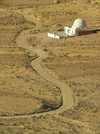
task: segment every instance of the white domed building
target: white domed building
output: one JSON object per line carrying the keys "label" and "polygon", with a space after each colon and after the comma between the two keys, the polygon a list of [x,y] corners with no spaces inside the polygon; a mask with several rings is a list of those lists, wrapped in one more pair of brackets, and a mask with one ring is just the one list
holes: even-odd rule
{"label": "white domed building", "polygon": [[71,28],[69,27],[64,26],[66,27],[64,27],[64,31],[67,35],[72,36],[85,35],[90,33],[91,32],[88,28],[84,19],[78,18],[80,19],[76,19],[74,22],[72,27]]}
{"label": "white domed building", "polygon": [[58,32],[48,33],[48,37],[62,39],[62,38],[66,38],[74,36],[78,36],[90,34],[92,33],[92,31],[88,29],[88,28],[84,19],[78,18],[80,19],[76,19],[74,22],[72,27],[69,27],[65,26],[64,28],[64,32]]}

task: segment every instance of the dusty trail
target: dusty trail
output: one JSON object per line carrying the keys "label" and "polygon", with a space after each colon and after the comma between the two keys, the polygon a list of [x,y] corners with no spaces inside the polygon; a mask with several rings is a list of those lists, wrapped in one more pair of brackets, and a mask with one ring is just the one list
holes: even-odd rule
{"label": "dusty trail", "polygon": [[[40,65],[41,60],[46,58],[48,56],[40,49],[36,49],[32,48],[27,45],[27,37],[28,37],[30,32],[32,29],[30,30],[25,30],[20,33],[16,40],[17,45],[22,48],[26,49],[33,52],[33,53],[37,54],[38,58],[37,58],[31,62],[31,65],[33,68],[34,69],[38,72],[38,74],[48,81],[60,88],[62,95],[62,103],[61,107],[55,110],[50,111],[42,113],[33,114],[29,115],[23,115],[7,116],[0,116],[0,119],[4,119],[17,118],[22,118],[37,117],[47,115],[58,114],[72,107],[73,103],[72,93],[69,87],[68,87],[58,80],[54,78],[53,77],[48,75],[43,69]],[[41,25],[39,21],[38,23],[35,19],[36,26],[33,30],[38,28],[42,26]],[[28,19],[26,20],[31,20],[26,17],[28,16],[26,16],[23,16]],[[33,22],[35,21],[33,20],[32,20]]]}

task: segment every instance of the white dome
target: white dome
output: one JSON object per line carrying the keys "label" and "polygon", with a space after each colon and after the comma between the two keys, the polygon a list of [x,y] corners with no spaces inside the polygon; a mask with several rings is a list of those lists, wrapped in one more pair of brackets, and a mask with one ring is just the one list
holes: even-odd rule
{"label": "white dome", "polygon": [[76,29],[86,29],[87,27],[86,23],[84,19],[78,18],[80,19],[76,19],[74,22],[72,27]]}

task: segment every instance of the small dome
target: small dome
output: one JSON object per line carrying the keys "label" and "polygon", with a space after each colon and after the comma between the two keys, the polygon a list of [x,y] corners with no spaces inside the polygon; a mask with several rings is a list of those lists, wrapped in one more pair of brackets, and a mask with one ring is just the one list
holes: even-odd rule
{"label": "small dome", "polygon": [[86,29],[87,27],[86,23],[84,19],[78,18],[80,19],[76,19],[74,22],[72,27],[76,29],[76,28],[79,29]]}

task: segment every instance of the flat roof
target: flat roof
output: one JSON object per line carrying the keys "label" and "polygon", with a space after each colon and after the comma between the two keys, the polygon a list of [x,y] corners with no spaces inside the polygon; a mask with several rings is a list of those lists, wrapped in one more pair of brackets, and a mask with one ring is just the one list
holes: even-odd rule
{"label": "flat roof", "polygon": [[62,31],[63,32],[48,32],[52,34],[53,34],[62,38],[67,38],[69,36],[67,34]]}

